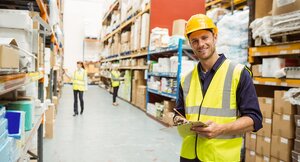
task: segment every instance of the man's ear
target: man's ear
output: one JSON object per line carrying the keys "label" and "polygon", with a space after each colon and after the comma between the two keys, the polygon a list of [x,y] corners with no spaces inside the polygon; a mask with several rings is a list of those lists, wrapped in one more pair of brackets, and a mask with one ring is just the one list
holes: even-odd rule
{"label": "man's ear", "polygon": [[216,44],[218,36],[217,34],[213,34],[213,36]]}

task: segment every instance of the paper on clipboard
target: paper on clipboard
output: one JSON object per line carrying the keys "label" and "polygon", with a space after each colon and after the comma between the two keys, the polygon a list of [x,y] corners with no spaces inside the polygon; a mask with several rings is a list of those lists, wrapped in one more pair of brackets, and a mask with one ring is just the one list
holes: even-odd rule
{"label": "paper on clipboard", "polygon": [[182,138],[185,138],[186,136],[195,135],[197,134],[193,131],[191,131],[191,127],[196,125],[205,127],[208,126],[204,123],[199,121],[197,122],[190,122],[185,124],[179,125],[177,126],[177,130],[179,134]]}

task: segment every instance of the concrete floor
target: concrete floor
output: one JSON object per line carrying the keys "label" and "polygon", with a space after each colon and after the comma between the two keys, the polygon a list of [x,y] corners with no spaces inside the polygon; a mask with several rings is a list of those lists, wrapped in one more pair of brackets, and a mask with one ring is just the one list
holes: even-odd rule
{"label": "concrete floor", "polygon": [[112,106],[112,96],[106,91],[96,86],[89,86],[89,90],[84,94],[85,106],[84,114],[73,118],[73,95],[71,85],[66,85],[63,89],[62,97],[59,104],[57,117],[55,121],[54,138],[50,140],[45,138],[44,143],[44,162],[174,162],[179,161],[179,155],[180,151],[181,139],[174,128],[167,128],[150,118],[143,112],[130,104],[119,99],[117,101],[121,104],[117,107]]}

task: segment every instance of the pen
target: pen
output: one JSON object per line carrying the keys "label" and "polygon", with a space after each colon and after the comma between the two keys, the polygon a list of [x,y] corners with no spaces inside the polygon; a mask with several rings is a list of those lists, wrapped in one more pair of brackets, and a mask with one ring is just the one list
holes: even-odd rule
{"label": "pen", "polygon": [[172,109],[182,117],[185,119],[186,119],[181,113],[174,108]]}

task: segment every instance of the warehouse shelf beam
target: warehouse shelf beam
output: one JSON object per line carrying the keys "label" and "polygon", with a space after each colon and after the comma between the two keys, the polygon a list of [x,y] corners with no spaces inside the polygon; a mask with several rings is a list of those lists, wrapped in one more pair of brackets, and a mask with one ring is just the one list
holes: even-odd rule
{"label": "warehouse shelf beam", "polygon": [[42,73],[36,72],[37,73],[21,74],[16,74],[0,76],[0,95],[4,94],[11,91],[15,90],[23,86],[32,82],[37,81],[43,77]]}
{"label": "warehouse shelf beam", "polygon": [[107,11],[103,18],[103,22],[101,23],[105,23],[104,22],[112,12],[118,5],[119,4],[119,0],[116,0],[110,7],[108,11],[108,13]]}
{"label": "warehouse shelf beam", "polygon": [[174,94],[163,92],[156,90],[148,88],[148,92],[152,93],[166,97],[173,99],[176,99],[176,94]]}
{"label": "warehouse shelf beam", "polygon": [[267,46],[253,47],[249,48],[249,62],[252,63],[254,62],[254,57],[269,56],[275,56],[292,55],[300,55],[300,51],[299,46],[300,48],[300,43],[286,43],[288,44],[274,45]]}
{"label": "warehouse shelf beam", "polygon": [[263,85],[275,86],[290,87],[300,87],[300,80],[298,79],[291,79],[283,78],[279,79],[275,78],[267,78],[259,77],[255,77],[253,78],[253,82],[254,84]]}
{"label": "warehouse shelf beam", "polygon": [[177,77],[177,73],[169,73],[171,72],[166,73],[154,72],[149,72],[148,75],[151,76],[166,77],[171,77],[176,78]]}
{"label": "warehouse shelf beam", "polygon": [[110,38],[115,34],[119,32],[124,28],[128,26],[129,24],[133,23],[136,18],[140,16],[146,12],[148,12],[150,9],[150,5],[148,4],[145,9],[145,10],[140,12],[135,16],[134,16],[130,19],[127,21],[126,21],[119,26],[118,28],[113,31],[102,40],[102,42],[104,42],[108,40]]}
{"label": "warehouse shelf beam", "polygon": [[118,57],[110,58],[111,59],[107,59],[100,61],[103,63],[104,62],[108,62],[120,60],[129,58],[133,58],[142,57],[148,55],[148,53],[149,52],[145,51],[140,53],[134,54],[123,56],[119,56],[118,54]]}

